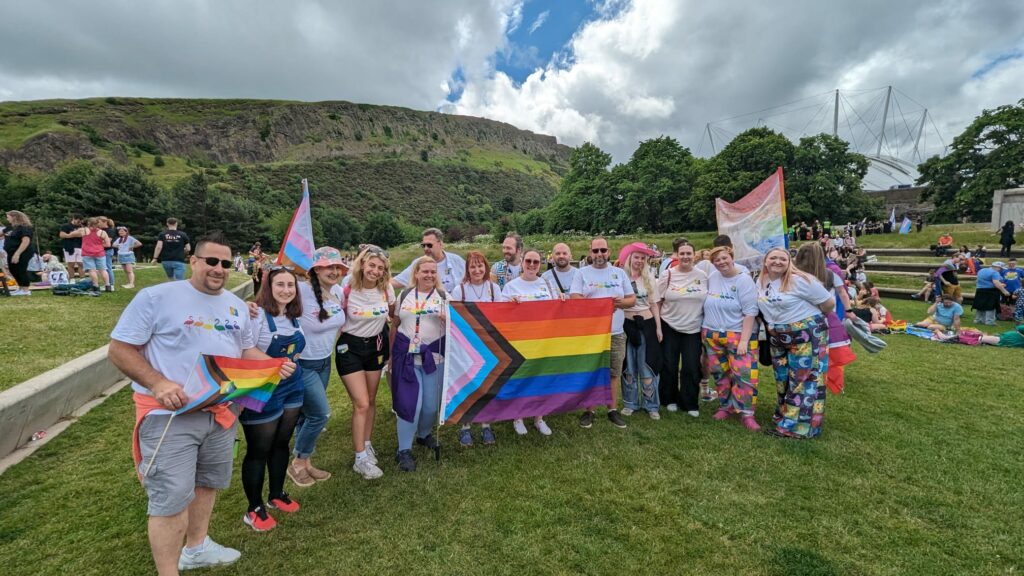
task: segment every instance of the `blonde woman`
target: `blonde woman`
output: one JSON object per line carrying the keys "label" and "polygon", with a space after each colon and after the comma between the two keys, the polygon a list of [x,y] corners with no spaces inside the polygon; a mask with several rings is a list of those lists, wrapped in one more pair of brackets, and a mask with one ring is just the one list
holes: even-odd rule
{"label": "blonde woman", "polygon": [[657,253],[641,242],[634,242],[620,249],[618,260],[625,269],[628,278],[636,295],[635,303],[624,310],[624,329],[626,336],[625,367],[621,383],[623,403],[622,415],[627,416],[638,410],[645,410],[651,419],[660,420],[659,377],[661,365],[661,343],[663,335],[659,311],[660,297],[657,286],[646,260]]}
{"label": "blonde woman", "polygon": [[777,436],[806,439],[819,436],[824,410],[828,364],[828,325],[825,317],[836,308],[833,295],[813,276],[797,269],[791,262],[789,252],[782,248],[774,248],[765,253],[758,289],[758,306],[764,317],[771,347],[772,362],[778,387],[778,404],[773,418],[776,428],[770,433]]}
{"label": "blonde woman", "polygon": [[344,304],[347,320],[343,331],[337,341],[335,363],[352,403],[352,439],[355,458],[353,469],[365,479],[375,479],[382,475],[371,440],[374,425],[376,397],[382,371],[390,356],[389,338],[387,320],[393,313],[396,297],[391,283],[390,262],[385,252],[377,246],[369,246],[359,253],[352,264],[349,284],[344,289]]}

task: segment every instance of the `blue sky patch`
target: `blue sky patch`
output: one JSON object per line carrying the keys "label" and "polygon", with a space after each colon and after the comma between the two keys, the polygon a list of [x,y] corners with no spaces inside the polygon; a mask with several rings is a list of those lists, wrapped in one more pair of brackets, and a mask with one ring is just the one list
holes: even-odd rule
{"label": "blue sky patch", "polygon": [[999,66],[1007,62],[1019,59],[1024,58],[1024,52],[1020,49],[1014,49],[1000,54],[981,67],[972,74],[972,79],[980,79]]}
{"label": "blue sky patch", "polygon": [[527,0],[522,9],[522,23],[509,35],[508,49],[496,55],[496,69],[505,73],[517,83],[523,82],[535,69],[545,67],[550,61],[553,55],[564,50],[573,35],[585,22],[599,16],[592,0],[559,0],[555,2],[547,2],[540,0]]}

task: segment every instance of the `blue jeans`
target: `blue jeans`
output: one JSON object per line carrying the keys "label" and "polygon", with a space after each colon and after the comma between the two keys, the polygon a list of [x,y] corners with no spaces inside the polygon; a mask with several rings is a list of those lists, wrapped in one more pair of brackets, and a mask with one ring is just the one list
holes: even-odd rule
{"label": "blue jeans", "polygon": [[330,409],[326,393],[326,389],[331,375],[331,356],[317,360],[299,359],[297,363],[302,367],[302,376],[305,386],[303,403],[295,431],[295,440],[294,453],[297,458],[308,459],[315,450],[316,443],[330,415]]}
{"label": "blue jeans", "polygon": [[432,429],[437,423],[438,414],[440,403],[441,380],[444,370],[443,363],[437,365],[437,370],[432,374],[426,374],[420,365],[415,366],[415,374],[420,385],[415,419],[411,423],[397,417],[397,433],[399,450],[408,450],[412,448],[414,434],[418,438],[424,438],[431,434]]}
{"label": "blue jeans", "polygon": [[114,250],[113,248],[105,249],[105,264],[108,275],[108,285],[112,286],[115,284],[114,279],[113,258]]}
{"label": "blue jeans", "polygon": [[168,279],[181,280],[185,279],[185,272],[186,268],[184,262],[176,261],[163,261],[162,265]]}
{"label": "blue jeans", "polygon": [[[646,364],[646,338],[642,333],[639,338],[640,342],[638,346],[634,346],[632,342],[626,342],[626,365],[621,382],[623,406],[632,410],[642,409],[649,412],[659,411],[659,382],[651,367]],[[642,407],[640,396],[642,390]],[[641,381],[639,387],[637,380]]]}

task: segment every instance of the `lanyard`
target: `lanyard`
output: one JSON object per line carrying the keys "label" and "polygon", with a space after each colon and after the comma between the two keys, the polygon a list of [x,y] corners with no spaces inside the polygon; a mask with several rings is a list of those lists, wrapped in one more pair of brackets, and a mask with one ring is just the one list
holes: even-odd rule
{"label": "lanyard", "polygon": [[415,330],[413,341],[414,345],[418,346],[420,342],[420,338],[419,335],[420,331],[421,315],[425,313],[426,305],[435,290],[433,287],[422,302],[419,299],[419,295],[418,288],[414,288],[414,314],[416,319]]}

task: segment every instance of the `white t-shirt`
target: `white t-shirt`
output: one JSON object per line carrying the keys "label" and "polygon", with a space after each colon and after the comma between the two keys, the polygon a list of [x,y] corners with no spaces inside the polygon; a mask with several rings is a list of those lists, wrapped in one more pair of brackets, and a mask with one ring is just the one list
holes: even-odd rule
{"label": "white t-shirt", "polygon": [[138,241],[134,237],[129,235],[129,236],[122,238],[119,235],[112,244],[116,248],[119,255],[124,254],[133,254],[133,248]]}
{"label": "white t-shirt", "polygon": [[347,317],[344,332],[357,337],[368,338],[379,335],[385,327],[389,314],[389,306],[395,303],[396,298],[394,289],[389,283],[383,293],[375,288],[351,289],[348,295],[346,310]]}
{"label": "white t-shirt", "polygon": [[304,360],[319,360],[330,357],[334,349],[339,330],[345,325],[346,317],[341,302],[343,291],[340,285],[336,285],[331,288],[330,293],[334,298],[329,298],[327,294],[323,294],[323,306],[329,316],[322,323],[319,319],[320,307],[315,298],[311,285],[307,282],[298,282],[303,305],[303,315],[300,319],[300,324],[306,340],[306,346],[301,356]]}
{"label": "white t-shirt", "polygon": [[[701,260],[694,265],[695,268],[703,272],[710,278],[713,272],[717,272],[717,268],[712,264],[710,260]],[[749,277],[751,274],[749,268],[737,262],[734,262],[734,266],[742,273],[746,273]]]}
{"label": "white t-shirt", "polygon": [[831,299],[833,295],[816,279],[809,279],[794,274],[791,279],[789,292],[781,292],[781,279],[772,280],[763,288],[759,288],[758,299],[758,306],[768,324],[790,324],[823,314],[817,306]]}
{"label": "white t-shirt", "polygon": [[557,298],[557,288],[549,285],[545,279],[539,277],[531,281],[527,281],[521,276],[510,281],[502,290],[501,301],[507,302],[512,301],[513,297],[518,297],[520,302],[551,300]]}
{"label": "white t-shirt", "polygon": [[[447,304],[444,299],[435,289],[428,294],[418,293],[414,288],[406,295],[404,300],[400,303],[397,311],[400,322],[398,330],[412,341],[416,334],[417,316],[420,320],[419,335],[421,345],[428,345],[441,338],[445,331],[442,316]],[[440,354],[434,353],[435,362],[441,362],[444,350]],[[415,360],[417,364],[421,363],[421,357],[417,356]]]}
{"label": "white t-shirt", "polygon": [[700,332],[703,316],[703,309],[707,294],[708,283],[706,274],[695,268],[688,273],[684,273],[674,269],[664,271],[658,281],[659,292],[663,298],[660,310],[660,317],[671,327],[679,333],[692,334]]}
{"label": "white t-shirt", "polygon": [[488,280],[478,286],[466,282],[460,283],[451,294],[451,299],[455,301],[472,302],[501,302],[502,289],[495,283]]}
{"label": "white t-shirt", "polygon": [[[571,294],[580,294],[587,298],[601,298],[608,297],[612,298],[629,296],[635,294],[625,272],[621,269],[608,264],[603,268],[588,266],[578,270],[570,290]],[[623,334],[624,314],[622,309],[615,308],[612,317],[611,334]]]}
{"label": "white t-shirt", "polygon": [[576,267],[570,266],[568,271],[563,272],[556,269],[552,268],[544,272],[541,277],[547,280],[554,289],[558,290],[560,285],[564,294],[569,295],[574,280],[579,271]]}
{"label": "white t-shirt", "polygon": [[[142,289],[124,310],[111,334],[111,338],[129,344],[142,347],[142,355],[154,369],[170,380],[185,385],[199,356],[203,354],[240,358],[244,350],[255,347],[247,306],[239,297],[225,290],[215,296],[198,291],[188,280],[165,283]],[[132,382],[133,391],[152,396],[151,392],[136,382]],[[169,413],[166,409],[152,413]]]}
{"label": "white t-shirt", "polygon": [[266,352],[274,336],[287,337],[302,329],[295,327],[291,319],[282,314],[274,317],[276,332],[271,332],[264,309],[258,307],[258,315],[256,319],[252,320],[251,325],[252,336],[256,347],[261,351]]}
{"label": "white t-shirt", "polygon": [[[461,283],[465,275],[466,263],[463,258],[455,254],[445,251],[445,257],[441,262],[437,263],[438,271],[438,278],[447,293],[452,293],[458,284]],[[413,268],[418,258],[417,258],[394,279],[404,287],[413,286],[412,273]]]}
{"label": "white t-shirt", "polygon": [[741,272],[728,279],[716,270],[708,278],[707,296],[704,305],[702,327],[714,331],[722,331],[741,332],[742,324],[744,316],[756,316],[758,312],[756,285],[749,274]]}
{"label": "white t-shirt", "polygon": [[636,280],[630,280],[632,287],[637,298],[635,304],[629,308],[625,309],[625,312],[636,313],[640,313],[650,310],[651,304],[660,300],[660,294],[656,280],[652,278],[650,287],[654,294],[648,294],[647,285],[642,276]]}

